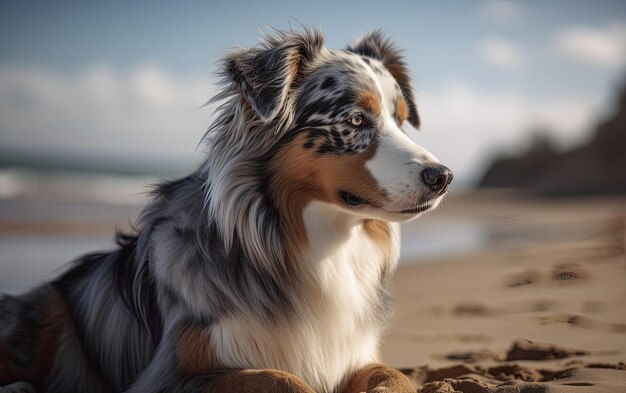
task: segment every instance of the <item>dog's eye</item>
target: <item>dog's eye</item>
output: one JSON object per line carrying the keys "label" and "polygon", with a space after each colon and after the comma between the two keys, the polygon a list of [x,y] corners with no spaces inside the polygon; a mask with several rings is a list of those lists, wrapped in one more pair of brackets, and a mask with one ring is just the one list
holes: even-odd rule
{"label": "dog's eye", "polygon": [[364,121],[364,119],[362,115],[358,114],[351,117],[348,121],[352,126],[358,127],[363,125]]}

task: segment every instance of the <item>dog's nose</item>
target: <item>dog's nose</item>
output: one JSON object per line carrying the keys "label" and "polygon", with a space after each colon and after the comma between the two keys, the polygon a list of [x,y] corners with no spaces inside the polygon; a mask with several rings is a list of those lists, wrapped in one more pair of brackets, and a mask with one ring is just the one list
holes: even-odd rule
{"label": "dog's nose", "polygon": [[450,169],[443,165],[439,164],[435,164],[426,168],[422,172],[422,177],[425,183],[429,188],[435,192],[440,192],[445,189],[452,180],[453,174]]}

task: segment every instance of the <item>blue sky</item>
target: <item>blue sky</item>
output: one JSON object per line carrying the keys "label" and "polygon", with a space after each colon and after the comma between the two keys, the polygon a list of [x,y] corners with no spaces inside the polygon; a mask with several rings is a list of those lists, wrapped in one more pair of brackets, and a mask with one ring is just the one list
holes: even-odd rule
{"label": "blue sky", "polygon": [[618,87],[624,82],[626,62],[626,1],[481,2],[477,1],[335,2],[264,1],[196,2],[50,2],[0,1],[0,146],[24,152],[35,151],[44,154],[109,157],[131,161],[135,158],[189,162],[209,120],[210,110],[194,110],[211,96],[211,75],[220,56],[231,46],[255,44],[259,29],[269,26],[280,28],[297,27],[299,22],[324,29],[329,47],[341,48],[363,33],[381,27],[404,51],[412,72],[424,125],[421,132],[412,134],[413,139],[433,152],[467,181],[475,178],[496,149],[514,150],[527,142],[529,130],[549,127],[556,142],[565,147],[581,140],[592,123],[606,111]]}

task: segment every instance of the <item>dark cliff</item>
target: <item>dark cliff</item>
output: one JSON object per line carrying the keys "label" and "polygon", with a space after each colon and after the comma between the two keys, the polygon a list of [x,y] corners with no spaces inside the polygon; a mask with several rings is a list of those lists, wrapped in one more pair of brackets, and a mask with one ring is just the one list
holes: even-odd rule
{"label": "dark cliff", "polygon": [[545,139],[538,139],[526,154],[520,157],[501,157],[496,159],[485,174],[480,184],[481,187],[518,187],[537,194],[560,195],[591,194],[626,194],[626,87],[619,98],[614,114],[596,126],[592,138],[587,144],[565,152],[556,152]]}

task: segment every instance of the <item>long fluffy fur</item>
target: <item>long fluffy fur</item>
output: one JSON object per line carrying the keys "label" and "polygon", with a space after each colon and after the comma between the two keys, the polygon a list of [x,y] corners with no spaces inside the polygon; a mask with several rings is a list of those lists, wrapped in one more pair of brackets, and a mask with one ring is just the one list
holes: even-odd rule
{"label": "long fluffy fur", "polygon": [[[213,101],[221,103],[207,135],[207,159],[195,172],[184,178],[157,186],[139,219],[136,234],[118,234],[118,250],[84,256],[56,280],[20,297],[6,296],[0,300],[0,385],[26,379],[41,392],[202,391],[213,378],[224,374],[224,368],[266,366],[295,373],[319,391],[329,392],[344,386],[359,367],[376,360],[376,343],[389,311],[388,280],[398,257],[398,232],[395,224],[372,222],[355,230],[339,230],[344,223],[336,222],[323,203],[310,202],[300,214],[308,218],[308,241],[298,241],[296,220],[270,190],[275,172],[271,164],[276,154],[295,139],[308,109],[313,114],[321,104],[309,107],[301,103],[310,92],[307,83],[311,73],[334,57],[351,66],[366,64],[344,52],[326,50],[320,31],[306,30],[302,32],[273,32],[258,48],[233,50],[224,59],[222,89]],[[378,32],[352,47],[351,51],[380,60],[385,67],[400,73],[400,86],[411,110],[409,121],[419,124],[408,77],[397,51]],[[211,347],[209,353],[193,353],[194,360],[207,365],[200,375],[188,375],[180,337],[200,337],[197,346]],[[51,346],[45,354],[39,349],[43,340]]]}

